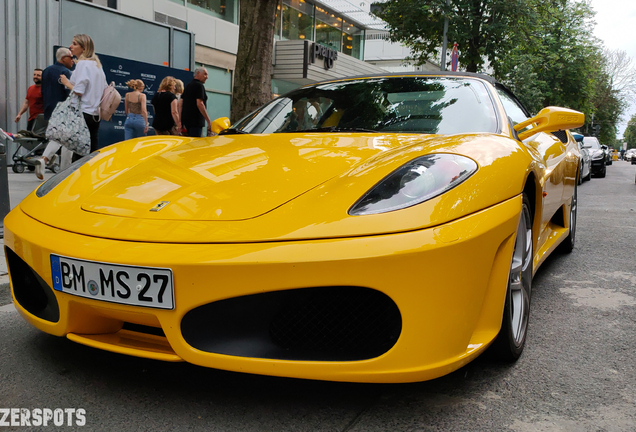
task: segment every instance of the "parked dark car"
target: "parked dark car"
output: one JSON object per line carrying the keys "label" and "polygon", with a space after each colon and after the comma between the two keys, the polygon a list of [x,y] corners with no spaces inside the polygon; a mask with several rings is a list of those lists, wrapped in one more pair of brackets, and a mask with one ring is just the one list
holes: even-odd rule
{"label": "parked dark car", "polygon": [[597,176],[603,178],[606,176],[606,160],[607,156],[606,152],[602,149],[601,145],[596,137],[585,136],[583,139],[583,147],[589,150],[591,160],[592,174],[593,176]]}

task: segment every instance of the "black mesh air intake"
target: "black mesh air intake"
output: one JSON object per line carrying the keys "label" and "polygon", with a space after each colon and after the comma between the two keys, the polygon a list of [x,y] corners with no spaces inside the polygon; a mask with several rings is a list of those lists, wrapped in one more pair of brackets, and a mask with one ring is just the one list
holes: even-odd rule
{"label": "black mesh air intake", "polygon": [[388,351],[396,343],[401,331],[401,315],[396,305],[387,295],[375,290],[358,287],[319,287],[272,292],[228,299],[202,306],[187,313],[182,320],[181,329],[185,340],[192,346],[203,351],[238,356],[293,360],[349,361],[374,358]]}
{"label": "black mesh air intake", "polygon": [[59,321],[59,307],[53,291],[43,279],[24,261],[14,252],[9,248],[5,246],[5,253],[7,260],[14,294],[17,302],[26,310],[30,313],[44,320],[55,322]]}

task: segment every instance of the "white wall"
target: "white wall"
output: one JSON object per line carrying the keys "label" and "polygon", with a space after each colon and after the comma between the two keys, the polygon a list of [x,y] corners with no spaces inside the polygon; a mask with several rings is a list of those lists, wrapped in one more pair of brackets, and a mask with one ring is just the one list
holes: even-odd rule
{"label": "white wall", "polygon": [[394,43],[387,40],[379,39],[373,40],[365,40],[365,51],[364,60],[367,61],[379,60],[398,59],[403,59],[409,56],[411,53],[410,49],[398,43]]}

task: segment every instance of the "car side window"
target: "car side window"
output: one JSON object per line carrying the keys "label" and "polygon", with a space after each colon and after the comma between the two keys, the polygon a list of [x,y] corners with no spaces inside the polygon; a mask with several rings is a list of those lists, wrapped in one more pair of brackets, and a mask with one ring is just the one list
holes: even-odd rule
{"label": "car side window", "polygon": [[512,121],[514,126],[515,125],[522,122],[529,118],[526,114],[525,109],[520,105],[516,99],[515,99],[504,90],[500,88],[497,88],[497,92],[507,115]]}

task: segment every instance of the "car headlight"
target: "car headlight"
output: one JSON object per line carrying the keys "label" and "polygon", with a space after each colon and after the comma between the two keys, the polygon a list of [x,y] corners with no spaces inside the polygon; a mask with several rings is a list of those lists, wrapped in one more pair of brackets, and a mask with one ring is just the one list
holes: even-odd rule
{"label": "car headlight", "polygon": [[74,162],[68,167],[50,178],[39,187],[36,192],[36,196],[41,197],[45,196],[47,194],[55,187],[84,164],[99,154],[99,150],[85,156],[78,160]]}
{"label": "car headlight", "polygon": [[407,163],[390,174],[372,188],[359,200],[351,207],[348,213],[352,215],[365,215],[389,212],[413,206],[433,198],[446,192],[464,181],[477,171],[478,165],[472,160],[463,156],[439,153],[419,157]]}
{"label": "car headlight", "polygon": [[597,152],[592,155],[592,159],[595,160],[602,159],[604,157],[604,153],[602,152]]}

